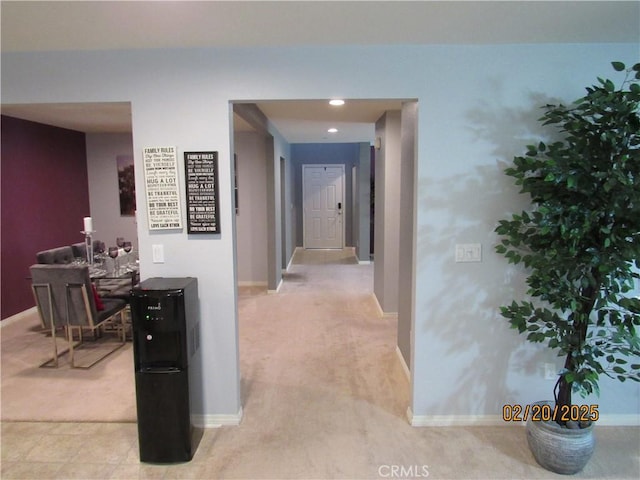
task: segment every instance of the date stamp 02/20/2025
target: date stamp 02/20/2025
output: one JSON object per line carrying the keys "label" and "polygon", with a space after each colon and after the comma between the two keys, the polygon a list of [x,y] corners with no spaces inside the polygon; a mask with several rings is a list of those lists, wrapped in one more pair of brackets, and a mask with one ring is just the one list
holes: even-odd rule
{"label": "date stamp 02/20/2025", "polygon": [[554,406],[547,404],[528,404],[524,405],[516,404],[503,404],[502,414],[503,420],[509,422],[525,422],[529,420],[533,421],[590,422],[594,422],[599,419],[598,404],[584,405],[568,405]]}

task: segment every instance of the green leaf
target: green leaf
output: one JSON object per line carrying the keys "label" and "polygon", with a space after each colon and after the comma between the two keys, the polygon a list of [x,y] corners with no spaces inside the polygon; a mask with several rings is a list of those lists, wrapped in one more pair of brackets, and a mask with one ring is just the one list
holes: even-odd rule
{"label": "green leaf", "polygon": [[626,68],[625,64],[621,62],[617,61],[613,61],[615,62],[611,62],[612,66],[613,66],[614,70],[619,71],[624,71]]}

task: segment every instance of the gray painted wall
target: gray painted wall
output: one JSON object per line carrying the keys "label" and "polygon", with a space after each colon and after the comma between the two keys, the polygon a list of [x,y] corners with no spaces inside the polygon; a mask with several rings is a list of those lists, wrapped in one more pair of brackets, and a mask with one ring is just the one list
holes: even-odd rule
{"label": "gray painted wall", "polygon": [[375,246],[374,257],[374,292],[381,308],[387,314],[398,313],[399,249],[400,205],[400,122],[401,118],[400,111],[387,111],[376,123],[376,138],[380,138],[380,148],[376,148],[375,165],[375,217],[374,242]]}
{"label": "gray painted wall", "polygon": [[[264,220],[266,224],[265,241],[266,249],[266,281],[268,289],[274,291],[278,289],[282,279],[282,266],[288,262],[293,253],[293,234],[291,212],[284,207],[290,203],[293,177],[291,173],[291,164],[285,160],[290,157],[290,146],[254,103],[248,102],[233,102],[230,114],[232,120],[235,113],[251,125],[263,143],[256,147],[262,150],[256,155],[264,157],[265,169],[263,180],[266,191],[265,200],[265,215]],[[234,257],[244,254],[235,244]],[[281,172],[281,158],[285,158],[284,172]],[[247,283],[256,283],[256,281],[245,279],[240,282]],[[235,151],[235,147],[232,141],[232,150]],[[263,283],[259,278],[258,283]]]}
{"label": "gray painted wall", "polygon": [[417,139],[416,135],[417,127],[418,106],[417,102],[407,102],[402,105],[401,116],[401,176],[400,208],[399,269],[398,321],[397,345],[407,366],[411,369],[411,337],[414,309],[415,293],[412,279],[415,275],[415,219],[416,207],[415,203],[416,185],[415,164],[416,166]]}
{"label": "gray painted wall", "polygon": [[[283,224],[291,221],[289,212],[282,203],[284,198],[285,205],[290,201],[290,193],[293,187],[291,183],[293,177],[290,172],[290,163],[285,160],[291,156],[290,146],[273,126],[269,123],[269,134],[266,139],[267,172],[268,220],[268,228],[270,240],[268,255],[269,260],[268,265],[269,274],[268,287],[272,291],[278,289],[282,280],[282,264],[287,262],[294,252],[290,249],[292,237],[292,229],[285,227],[283,232]],[[281,174],[281,158],[285,158],[284,175]],[[282,255],[286,255],[289,259],[283,260]],[[286,252],[282,247],[284,242]],[[284,223],[281,216],[285,216]],[[284,189],[284,195],[282,195],[282,189]],[[285,185],[281,184],[284,179]]]}
{"label": "gray painted wall", "polygon": [[353,241],[357,258],[361,262],[366,262],[370,261],[370,219],[371,215],[370,211],[371,191],[371,161],[370,144],[366,143],[360,143],[359,154],[359,163],[356,169],[356,177],[354,182],[355,188],[354,198],[356,199],[354,207],[354,225],[353,229],[354,235]]}
{"label": "gray painted wall", "polygon": [[278,153],[278,158],[284,158],[284,185],[281,185],[284,190],[284,203],[282,206],[282,214],[284,218],[283,224],[285,225],[285,229],[282,233],[284,246],[284,250],[282,262],[283,267],[287,267],[292,257],[296,244],[295,240],[296,230],[296,208],[294,200],[294,193],[295,188],[294,181],[294,169],[289,144],[275,135],[276,145],[276,149]]}
{"label": "gray painted wall", "polygon": [[280,164],[279,158],[274,154],[275,150],[275,146],[273,136],[267,135],[264,142],[264,146],[266,162],[266,206],[267,234],[267,269],[268,273],[267,286],[270,291],[275,291],[279,288],[282,277],[281,260],[282,251],[281,248],[281,240],[282,236],[281,225]]}
{"label": "gray painted wall", "polygon": [[263,134],[248,132],[234,134],[234,144],[237,157],[237,173],[238,177],[239,209],[236,216],[237,250],[237,277],[239,285],[267,284],[267,167],[265,155],[265,143]]}
{"label": "gray painted wall", "polygon": [[[134,249],[138,251],[138,240],[136,220],[136,216],[120,216],[120,209],[118,176],[116,160],[117,155],[134,155],[132,135],[127,133],[121,134],[108,134],[88,133],[86,137],[87,166],[89,189],[90,210],[95,230],[94,239],[103,241],[107,247],[116,245],[116,237],[122,237],[133,242]],[[140,193],[144,194],[144,189]]]}

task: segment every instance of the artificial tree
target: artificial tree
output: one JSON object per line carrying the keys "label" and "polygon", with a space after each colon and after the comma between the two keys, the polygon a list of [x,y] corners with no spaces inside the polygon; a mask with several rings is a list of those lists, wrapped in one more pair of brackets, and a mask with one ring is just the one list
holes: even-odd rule
{"label": "artificial tree", "polygon": [[[494,231],[502,237],[495,250],[514,264],[522,264],[527,272],[528,298],[501,307],[501,315],[531,342],[545,343],[566,358],[554,389],[555,405],[565,409],[572,405],[572,390],[584,396],[593,393],[599,394],[598,379],[602,374],[624,381],[628,379],[640,381],[640,343],[636,330],[640,325],[640,299],[634,297],[640,262],[640,62],[628,69],[622,62],[611,62],[614,70],[625,76],[618,88],[612,80],[599,78],[597,85],[586,88],[587,94],[569,105],[547,104],[540,122],[556,128],[559,140],[527,146],[526,155],[514,157],[513,165],[504,171],[531,199],[531,208],[500,222]],[[558,416],[557,423],[565,423]]]}

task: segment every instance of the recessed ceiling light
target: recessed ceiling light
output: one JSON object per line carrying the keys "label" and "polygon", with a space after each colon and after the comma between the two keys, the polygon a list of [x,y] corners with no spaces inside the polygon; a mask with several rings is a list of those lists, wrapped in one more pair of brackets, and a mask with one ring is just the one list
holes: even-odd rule
{"label": "recessed ceiling light", "polygon": [[336,128],[329,128],[328,131],[328,133],[337,133],[338,131],[338,129]]}
{"label": "recessed ceiling light", "polygon": [[334,99],[329,101],[330,105],[335,106],[339,106],[344,105],[345,101],[340,99]]}

